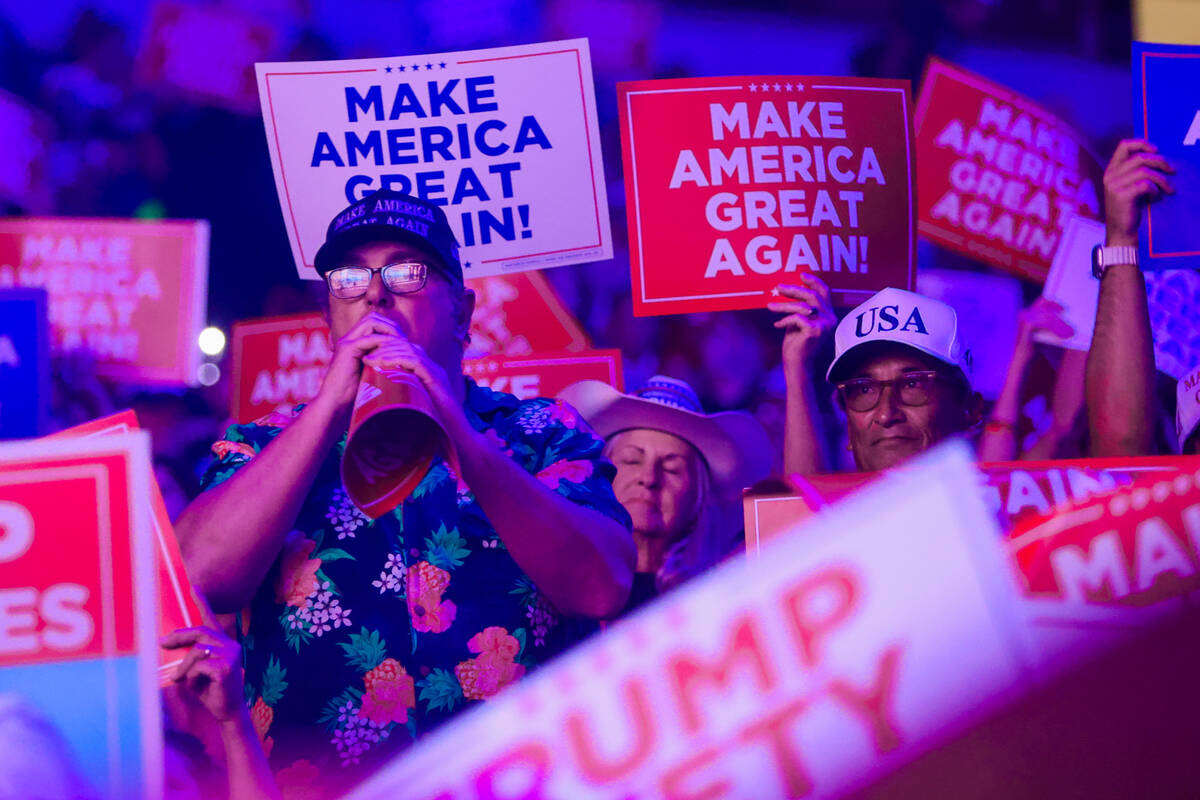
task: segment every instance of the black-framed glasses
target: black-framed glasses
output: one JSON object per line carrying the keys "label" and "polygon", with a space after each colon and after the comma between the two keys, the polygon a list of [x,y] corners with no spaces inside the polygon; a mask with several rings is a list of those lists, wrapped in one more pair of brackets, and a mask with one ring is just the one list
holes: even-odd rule
{"label": "black-framed glasses", "polygon": [[421,262],[407,261],[387,265],[377,268],[357,266],[346,266],[333,269],[325,274],[325,279],[331,295],[339,299],[352,299],[363,296],[367,291],[374,273],[379,271],[384,287],[393,294],[410,294],[420,291],[425,285],[428,273],[428,266]]}
{"label": "black-framed glasses", "polygon": [[896,393],[900,404],[912,407],[923,406],[930,402],[934,385],[940,381],[952,380],[936,370],[908,372],[892,380],[878,380],[871,378],[857,378],[837,383],[836,386],[847,409],[856,412],[867,412],[872,410],[879,404],[884,387],[891,386]]}

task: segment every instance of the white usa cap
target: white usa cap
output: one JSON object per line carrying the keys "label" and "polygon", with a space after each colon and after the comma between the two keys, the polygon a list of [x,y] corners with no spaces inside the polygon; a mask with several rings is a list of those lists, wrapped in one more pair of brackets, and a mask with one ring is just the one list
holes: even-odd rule
{"label": "white usa cap", "polygon": [[841,320],[835,331],[835,356],[827,372],[827,379],[832,381],[835,371],[851,351],[860,346],[874,342],[893,342],[911,347],[962,371],[965,376],[970,376],[971,360],[970,353],[959,332],[956,312],[953,307],[943,302],[915,293],[895,288],[885,288],[851,311]]}
{"label": "white usa cap", "polygon": [[1200,423],[1200,367],[1181,378],[1177,385],[1176,429],[1178,444],[1181,453],[1187,440]]}

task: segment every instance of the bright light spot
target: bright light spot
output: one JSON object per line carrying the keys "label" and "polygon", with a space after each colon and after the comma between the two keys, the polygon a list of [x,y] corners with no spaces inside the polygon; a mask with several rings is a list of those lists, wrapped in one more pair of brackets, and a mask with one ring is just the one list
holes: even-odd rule
{"label": "bright light spot", "polygon": [[221,373],[220,369],[215,363],[207,362],[201,365],[198,370],[197,377],[201,385],[206,386],[212,386],[220,379]]}
{"label": "bright light spot", "polygon": [[200,350],[207,356],[217,356],[221,354],[225,348],[226,344],[226,338],[224,333],[218,328],[209,326],[203,329],[199,335],[198,342]]}

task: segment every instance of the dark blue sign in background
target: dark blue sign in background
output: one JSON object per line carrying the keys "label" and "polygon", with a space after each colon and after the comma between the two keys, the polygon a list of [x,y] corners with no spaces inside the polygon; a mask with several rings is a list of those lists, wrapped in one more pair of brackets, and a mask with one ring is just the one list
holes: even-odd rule
{"label": "dark blue sign in background", "polygon": [[1143,217],[1140,239],[1140,262],[1147,269],[1200,268],[1200,142],[1185,146],[1184,141],[1200,108],[1200,47],[1133,42],[1134,112],[1135,130],[1140,137],[1148,139],[1177,170],[1171,178],[1176,193],[1150,205]]}
{"label": "dark blue sign in background", "polygon": [[49,352],[46,292],[40,289],[0,289],[0,439],[27,438],[46,433],[46,410],[49,399]]}

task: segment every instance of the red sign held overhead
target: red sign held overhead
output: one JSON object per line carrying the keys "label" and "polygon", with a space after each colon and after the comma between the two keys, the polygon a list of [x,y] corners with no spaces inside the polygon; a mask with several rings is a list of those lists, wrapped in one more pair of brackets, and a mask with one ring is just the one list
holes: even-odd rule
{"label": "red sign held overhead", "polygon": [[465,361],[463,366],[465,374],[481,385],[498,391],[511,393],[523,400],[538,397],[555,397],[563,389],[576,382],[589,379],[602,381],[623,392],[623,378],[620,350],[610,349],[575,353],[533,354],[517,358],[493,356]]}
{"label": "red sign held overhead", "polygon": [[248,423],[276,410],[288,410],[297,404],[310,401],[317,393],[332,355],[328,328],[322,313],[311,313],[247,320],[233,324],[232,332],[232,391],[231,414],[237,423]]}
{"label": "red sign held overhead", "polygon": [[207,283],[208,223],[203,221],[153,221],[47,218],[0,218],[0,287],[44,287],[48,293],[48,311],[55,348],[62,351],[84,349],[96,356],[98,374],[135,383],[195,385],[201,356],[196,340],[204,324]]}
{"label": "red sign held overhead", "polygon": [[1103,169],[1079,133],[1032,101],[1000,85],[948,63],[932,58],[927,67],[916,109],[916,141],[919,169],[917,187],[919,231],[931,241],[1038,283],[1046,278],[1067,218],[1074,214],[1099,220]]}
{"label": "red sign held overhead", "polygon": [[628,205],[634,311],[637,316],[764,307],[777,283],[798,281],[799,273],[817,273],[831,286],[837,303],[852,304],[887,286],[913,289],[915,254],[908,82],[837,77],[764,76],[639,81],[618,84],[625,180]]}

